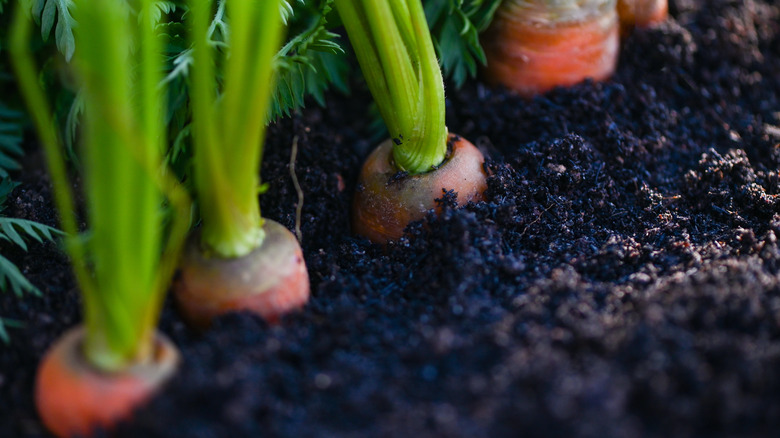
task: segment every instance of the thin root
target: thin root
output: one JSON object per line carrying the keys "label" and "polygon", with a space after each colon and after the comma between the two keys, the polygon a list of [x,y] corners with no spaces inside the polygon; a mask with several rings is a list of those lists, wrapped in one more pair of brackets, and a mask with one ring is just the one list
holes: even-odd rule
{"label": "thin root", "polygon": [[301,224],[301,220],[304,198],[304,194],[299,183],[295,170],[295,163],[297,155],[298,143],[298,136],[295,136],[291,148],[290,169],[290,173],[298,198],[296,209],[295,226],[295,233],[299,242],[302,242]]}

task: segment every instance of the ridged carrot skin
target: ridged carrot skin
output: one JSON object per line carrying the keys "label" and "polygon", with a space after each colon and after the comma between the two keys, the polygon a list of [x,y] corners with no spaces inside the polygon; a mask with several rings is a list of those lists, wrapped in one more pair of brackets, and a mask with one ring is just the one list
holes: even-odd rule
{"label": "ridged carrot skin", "polygon": [[38,413],[45,426],[57,437],[64,438],[75,436],[91,437],[97,429],[110,429],[117,423],[128,419],[133,412],[159,391],[175,372],[180,359],[176,347],[164,336],[158,333],[155,340],[155,350],[152,362],[136,364],[119,373],[109,374],[97,370],[87,363],[82,353],[85,332],[83,327],[78,327],[66,333],[46,354],[39,367],[35,387],[35,402]]}
{"label": "ridged carrot skin", "polygon": [[624,30],[636,27],[648,27],[663,21],[668,17],[668,0],[618,0],[618,12],[621,24]]}
{"label": "ridged carrot skin", "polygon": [[599,81],[607,79],[613,73],[616,66],[619,48],[619,25],[614,0],[591,0],[588,5],[559,11],[545,2],[509,0],[497,11],[495,19],[483,37],[483,43],[487,59],[484,75],[488,82],[505,86],[521,95],[528,97],[545,92],[557,86],[571,86],[589,78]]}
{"label": "ridged carrot skin", "polygon": [[300,245],[294,235],[281,224],[265,218],[263,228],[265,236],[261,245],[245,256],[233,258],[210,257],[202,252],[198,234],[193,235],[186,245],[179,272],[174,281],[173,292],[180,311],[185,319],[195,328],[204,329],[210,326],[213,319],[228,312],[245,311],[255,313],[270,323],[277,323],[280,317],[304,306],[308,300],[310,292],[308,275]]}
{"label": "ridged carrot skin", "polygon": [[455,134],[449,134],[449,141],[452,150],[441,166],[427,173],[401,176],[392,162],[392,152],[393,142],[388,140],[379,145],[369,156],[363,165],[353,203],[352,227],[354,233],[365,237],[373,242],[383,244],[402,237],[404,229],[410,222],[422,219],[429,210],[437,207],[435,200],[443,196],[442,189],[453,190],[458,194],[457,201],[460,206],[470,201],[479,201],[487,187],[485,172],[483,168],[484,156],[473,144]]}

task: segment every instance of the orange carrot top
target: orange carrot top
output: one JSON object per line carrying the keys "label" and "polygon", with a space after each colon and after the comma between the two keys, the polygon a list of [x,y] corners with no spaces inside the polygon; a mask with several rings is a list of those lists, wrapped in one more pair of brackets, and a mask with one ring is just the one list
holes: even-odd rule
{"label": "orange carrot top", "polygon": [[618,53],[619,33],[615,0],[506,0],[497,12],[493,22],[483,38],[487,59],[486,76],[489,81],[507,86],[523,95],[532,95],[544,92],[556,86],[571,86],[589,77],[598,80],[604,80],[614,72]]}
{"label": "orange carrot top", "polygon": [[639,27],[647,27],[665,20],[668,14],[668,0],[618,0],[618,11],[621,23],[624,28]]}

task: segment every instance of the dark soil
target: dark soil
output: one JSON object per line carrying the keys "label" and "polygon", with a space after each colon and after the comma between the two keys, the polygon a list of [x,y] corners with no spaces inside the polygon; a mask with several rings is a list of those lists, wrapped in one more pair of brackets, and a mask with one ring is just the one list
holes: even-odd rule
{"label": "dark soil", "polygon": [[[121,437],[397,436],[660,437],[731,437],[778,436],[780,419],[780,6],[769,0],[678,0],[670,5],[674,19],[658,28],[636,32],[625,41],[618,73],[606,84],[587,83],[526,101],[475,82],[448,92],[449,127],[490,154],[487,201],[454,210],[451,193],[443,197],[444,213],[411,226],[404,238],[384,249],[350,235],[348,210],[359,165],[375,142],[368,137],[367,94],[359,88],[352,99],[332,95],[328,110],[313,108],[272,128],[262,174],[272,188],[262,199],[265,215],[293,228],[297,198],[289,174],[290,146],[298,136],[297,173],[305,195],[302,220],[303,244],[312,283],[312,299],[306,310],[272,327],[248,315],[228,315],[203,337],[192,334],[168,305],[161,325],[182,350],[184,365],[167,390],[118,431]],[[13,344],[0,348],[0,436],[46,436],[33,410],[31,394],[35,368],[45,348],[79,320],[77,298],[66,262],[53,245],[33,245],[27,254],[2,248],[44,292],[43,298],[16,299],[10,294],[0,295],[0,315],[27,321],[25,328],[13,330]],[[6,213],[54,224],[44,173],[35,169],[25,173]]]}

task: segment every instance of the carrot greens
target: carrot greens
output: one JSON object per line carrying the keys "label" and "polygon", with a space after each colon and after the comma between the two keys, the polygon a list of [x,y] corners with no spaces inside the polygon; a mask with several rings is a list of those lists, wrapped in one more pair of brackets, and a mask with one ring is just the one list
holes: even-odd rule
{"label": "carrot greens", "polygon": [[329,30],[333,0],[321,0],[317,2],[299,0],[295,3],[287,2],[288,10],[285,20],[288,30],[287,40],[275,57],[275,73],[277,80],[272,101],[271,119],[286,115],[305,105],[306,95],[313,97],[319,105],[325,106],[324,92],[332,86],[342,92],[348,92],[347,79],[348,65],[343,55],[344,51],[337,41],[339,35]]}
{"label": "carrot greens", "polygon": [[[191,32],[193,41],[192,102],[193,110],[192,127],[195,150],[193,157],[196,189],[202,219],[201,242],[205,250],[223,258],[231,258],[246,255],[262,243],[263,225],[258,198],[260,186],[259,165],[262,156],[264,132],[273,88],[273,59],[280,45],[283,26],[279,1],[225,0],[226,12],[230,27],[230,45],[226,52],[218,52],[209,41],[209,26],[212,9],[212,1],[191,1]],[[223,81],[218,93],[215,64],[223,64]]]}
{"label": "carrot greens", "polygon": [[479,39],[479,34],[485,30],[491,21],[502,0],[438,0],[425,2],[425,11],[437,52],[440,58],[443,71],[453,80],[456,86],[461,86],[467,78],[476,76],[478,64],[485,65],[487,61],[486,56]]}
{"label": "carrot greens", "polygon": [[[37,80],[37,73],[29,47],[31,29],[29,1],[22,1],[25,7],[18,7],[10,41],[15,70],[46,154],[62,226],[66,234],[66,248],[71,258],[83,299],[86,332],[83,352],[92,365],[106,371],[119,371],[130,364],[152,360],[154,331],[166,290],[188,227],[188,203],[186,194],[161,166],[165,141],[163,96],[160,86],[163,57],[152,11],[154,0],[138,0],[136,13],[123,0],[90,0],[80,2],[72,12],[79,25],[73,29],[77,48],[73,53],[73,70],[83,90],[84,118],[80,151],[83,158],[86,209],[89,232],[80,236],[74,198],[67,175],[61,134],[57,131],[49,104]],[[173,212],[169,226],[163,205],[166,199]]]}
{"label": "carrot greens", "polygon": [[447,129],[445,125],[445,108],[443,80],[420,0],[336,0],[335,4],[344,24],[367,83],[394,142],[393,157],[398,168],[411,174],[426,173],[442,163],[446,154]]}

